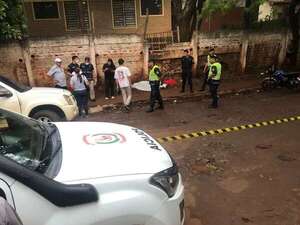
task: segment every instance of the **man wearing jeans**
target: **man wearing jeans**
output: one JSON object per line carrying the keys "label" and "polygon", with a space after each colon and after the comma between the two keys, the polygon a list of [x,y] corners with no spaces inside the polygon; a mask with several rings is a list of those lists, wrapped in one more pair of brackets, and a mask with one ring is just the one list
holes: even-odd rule
{"label": "man wearing jeans", "polygon": [[82,72],[82,74],[84,74],[89,82],[89,96],[91,101],[95,101],[95,91],[94,86],[96,85],[97,79],[96,75],[95,74],[94,68],[90,61],[90,59],[89,57],[85,57],[85,62],[81,64],[80,63],[80,68]]}
{"label": "man wearing jeans", "polygon": [[114,77],[118,86],[121,90],[122,95],[123,99],[124,107],[128,112],[130,108],[129,108],[131,101],[132,97],[131,84],[130,78],[131,74],[129,69],[125,66],[124,65],[124,60],[121,58],[118,60],[119,66],[115,71],[115,73]]}

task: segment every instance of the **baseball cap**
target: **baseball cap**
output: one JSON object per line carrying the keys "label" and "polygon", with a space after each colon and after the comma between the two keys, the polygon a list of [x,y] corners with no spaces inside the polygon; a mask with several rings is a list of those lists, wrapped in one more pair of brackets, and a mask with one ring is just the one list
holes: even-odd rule
{"label": "baseball cap", "polygon": [[57,63],[59,63],[63,61],[59,58],[55,58],[54,62],[55,61]]}
{"label": "baseball cap", "polygon": [[218,56],[215,54],[214,53],[211,57],[211,58],[216,59],[218,59]]}

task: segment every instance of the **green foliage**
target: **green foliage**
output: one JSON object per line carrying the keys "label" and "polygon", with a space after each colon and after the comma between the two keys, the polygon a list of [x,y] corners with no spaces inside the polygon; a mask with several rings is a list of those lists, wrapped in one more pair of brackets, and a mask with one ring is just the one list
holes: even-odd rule
{"label": "green foliage", "polygon": [[239,0],[206,0],[204,3],[201,13],[201,17],[204,18],[206,18],[210,16],[215,13],[225,13],[229,11],[235,7],[238,1]]}
{"label": "green foliage", "polygon": [[[201,13],[201,17],[204,18],[206,18],[214,14],[215,13],[226,13],[236,7],[236,5],[241,1],[237,0],[206,0],[204,3]],[[251,14],[257,14],[258,12],[258,7],[266,1],[267,0],[252,0],[250,6],[251,7],[245,8],[245,12],[247,12]]]}
{"label": "green foliage", "polygon": [[21,0],[0,0],[0,40],[6,40],[17,39],[19,40],[23,38],[26,31],[25,16],[24,18],[23,8]]}

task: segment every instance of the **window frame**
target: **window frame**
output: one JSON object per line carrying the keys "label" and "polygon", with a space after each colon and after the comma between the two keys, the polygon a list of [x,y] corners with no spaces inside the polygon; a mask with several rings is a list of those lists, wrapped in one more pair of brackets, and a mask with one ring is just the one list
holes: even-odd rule
{"label": "window frame", "polygon": [[137,0],[132,0],[134,1],[135,9],[135,26],[115,26],[114,20],[113,7],[113,0],[110,0],[111,4],[111,11],[112,21],[111,19],[112,23],[112,26],[113,30],[131,29],[137,29],[138,27],[137,11]]}
{"label": "window frame", "polygon": [[[149,14],[149,17],[161,17],[165,16],[165,0],[161,0],[162,2],[162,14],[157,15],[153,15]],[[142,0],[140,0],[140,17],[144,18],[148,16],[147,15],[143,15],[142,12]]]}
{"label": "window frame", "polygon": [[[48,0],[44,1],[40,0],[34,0],[36,1],[32,1],[31,4],[33,19],[35,21],[49,21],[47,20],[54,21],[61,20],[61,15],[59,1],[57,0]],[[56,18],[36,18],[36,15],[34,7],[34,3],[42,3],[44,2],[56,2],[58,13],[58,17]]]}
{"label": "window frame", "polygon": [[[77,1],[75,0],[63,0],[62,3],[64,18],[65,31],[70,32],[82,32],[82,28],[76,29],[68,29],[66,16],[65,9],[65,4],[63,3],[70,1]],[[88,15],[89,21],[89,28],[87,30],[88,32],[92,31],[91,17],[90,8],[89,0],[86,0],[87,4]]]}

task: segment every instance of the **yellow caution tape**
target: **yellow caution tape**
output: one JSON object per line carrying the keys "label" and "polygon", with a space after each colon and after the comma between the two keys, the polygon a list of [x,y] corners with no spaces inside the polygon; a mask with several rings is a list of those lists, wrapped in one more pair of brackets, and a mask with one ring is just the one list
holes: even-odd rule
{"label": "yellow caution tape", "polygon": [[244,125],[231,127],[229,128],[218,129],[214,130],[202,131],[188,133],[172,136],[157,138],[158,142],[163,143],[169,142],[178,141],[186,139],[201,137],[206,136],[223,134],[236,131],[255,128],[268,126],[285,123],[292,122],[300,120],[300,116],[295,116],[293,117],[279,119],[267,121],[259,122],[251,124]]}

